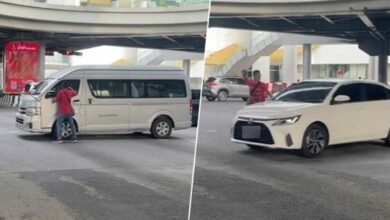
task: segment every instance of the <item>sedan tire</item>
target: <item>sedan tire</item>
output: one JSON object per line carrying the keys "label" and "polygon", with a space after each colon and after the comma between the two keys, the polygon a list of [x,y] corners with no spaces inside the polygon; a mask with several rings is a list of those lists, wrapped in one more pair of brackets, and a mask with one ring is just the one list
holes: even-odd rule
{"label": "sedan tire", "polygon": [[319,124],[311,124],[306,130],[303,137],[302,144],[301,152],[304,157],[312,158],[313,157],[317,156],[327,147],[329,138],[328,132],[324,126]]}
{"label": "sedan tire", "polygon": [[387,138],[384,139],[385,146],[386,146],[390,147],[390,130],[387,137]]}
{"label": "sedan tire", "polygon": [[206,99],[209,101],[214,101],[216,98],[217,97],[211,96],[206,96]]}
{"label": "sedan tire", "polygon": [[217,97],[219,102],[220,101],[225,102],[228,98],[228,92],[224,90],[220,90],[222,91],[219,91]]}

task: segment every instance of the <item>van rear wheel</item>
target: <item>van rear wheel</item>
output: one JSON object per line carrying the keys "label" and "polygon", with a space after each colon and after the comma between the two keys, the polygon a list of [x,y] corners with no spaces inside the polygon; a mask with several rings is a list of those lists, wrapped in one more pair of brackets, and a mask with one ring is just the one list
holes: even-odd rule
{"label": "van rear wheel", "polygon": [[159,139],[165,139],[170,137],[172,131],[173,125],[172,127],[172,122],[166,117],[158,117],[153,123],[151,129],[151,133],[154,138]]}

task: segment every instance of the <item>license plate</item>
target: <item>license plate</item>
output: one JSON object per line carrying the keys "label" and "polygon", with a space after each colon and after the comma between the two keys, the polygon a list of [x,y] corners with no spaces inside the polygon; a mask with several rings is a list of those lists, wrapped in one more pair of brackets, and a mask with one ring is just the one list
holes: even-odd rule
{"label": "license plate", "polygon": [[261,127],[259,126],[243,126],[242,129],[242,138],[245,139],[257,139],[261,137]]}

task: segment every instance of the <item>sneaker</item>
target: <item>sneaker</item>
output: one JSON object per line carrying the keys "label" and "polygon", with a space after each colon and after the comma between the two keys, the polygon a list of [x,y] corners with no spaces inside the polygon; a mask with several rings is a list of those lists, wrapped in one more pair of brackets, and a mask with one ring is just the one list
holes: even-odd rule
{"label": "sneaker", "polygon": [[61,140],[55,140],[57,141],[53,141],[52,143],[57,144],[63,143],[63,141]]}
{"label": "sneaker", "polygon": [[71,140],[72,143],[77,143],[79,141],[76,139]]}

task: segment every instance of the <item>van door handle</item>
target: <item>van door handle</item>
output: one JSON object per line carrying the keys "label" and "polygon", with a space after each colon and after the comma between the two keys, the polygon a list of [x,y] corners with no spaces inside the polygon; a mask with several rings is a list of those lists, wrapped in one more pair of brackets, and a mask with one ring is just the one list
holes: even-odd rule
{"label": "van door handle", "polygon": [[78,99],[74,100],[72,101],[74,102],[80,102],[80,100]]}
{"label": "van door handle", "polygon": [[89,104],[93,104],[93,99],[91,98],[89,98],[88,101]]}

